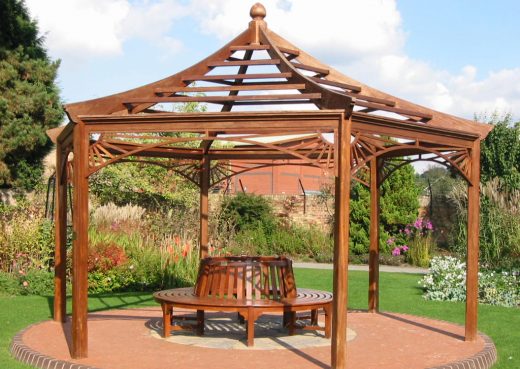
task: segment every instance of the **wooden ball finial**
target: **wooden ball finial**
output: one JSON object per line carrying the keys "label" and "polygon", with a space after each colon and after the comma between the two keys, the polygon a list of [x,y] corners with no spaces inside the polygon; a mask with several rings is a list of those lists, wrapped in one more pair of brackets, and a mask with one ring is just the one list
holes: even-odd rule
{"label": "wooden ball finial", "polygon": [[266,14],[266,10],[264,6],[260,3],[257,2],[252,6],[250,11],[250,15],[253,20],[262,20],[265,18]]}

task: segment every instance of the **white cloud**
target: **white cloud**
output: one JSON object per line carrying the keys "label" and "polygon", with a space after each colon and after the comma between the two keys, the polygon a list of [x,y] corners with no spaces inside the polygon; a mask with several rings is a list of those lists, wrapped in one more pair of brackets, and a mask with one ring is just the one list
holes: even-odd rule
{"label": "white cloud", "polygon": [[186,14],[184,8],[175,0],[161,0],[152,2],[147,0],[142,0],[135,2],[124,0],[27,0],[26,2],[32,16],[38,20],[40,30],[45,36],[47,46],[54,57],[82,59],[94,56],[109,56],[121,54],[123,50],[123,44],[126,40],[138,38],[147,40],[172,51],[176,51],[182,47],[181,41],[167,34],[172,26],[174,21]]}

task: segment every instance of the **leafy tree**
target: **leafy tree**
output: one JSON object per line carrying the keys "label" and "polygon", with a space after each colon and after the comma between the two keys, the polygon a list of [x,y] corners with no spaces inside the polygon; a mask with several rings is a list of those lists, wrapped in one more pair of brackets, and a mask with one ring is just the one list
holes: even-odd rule
{"label": "leafy tree", "polygon": [[481,171],[482,181],[486,182],[498,176],[506,187],[510,189],[520,189],[520,121],[513,124],[511,114],[507,114],[501,117],[495,113],[488,121],[492,124],[494,124],[494,128],[482,143],[481,148]]}
{"label": "leafy tree", "polygon": [[[415,183],[414,168],[410,165],[405,165],[394,172],[382,183],[380,203],[381,208],[380,221],[380,245],[383,252],[389,251],[386,241],[392,235],[394,235],[407,224],[412,222],[416,219],[419,206],[418,198],[419,190]],[[356,182],[352,186],[351,190],[350,213],[351,226],[350,231],[350,247],[353,253],[358,254],[368,253],[369,245],[370,213],[370,196],[369,189]]]}
{"label": "leafy tree", "polygon": [[17,0],[3,0],[0,4],[0,187],[17,187],[30,190],[38,183],[43,172],[43,158],[49,151],[52,145],[45,132],[48,129],[58,126],[63,116],[58,88],[55,83],[59,61],[50,61],[43,46],[43,39],[38,37],[38,29],[36,23],[30,18],[23,1]]}

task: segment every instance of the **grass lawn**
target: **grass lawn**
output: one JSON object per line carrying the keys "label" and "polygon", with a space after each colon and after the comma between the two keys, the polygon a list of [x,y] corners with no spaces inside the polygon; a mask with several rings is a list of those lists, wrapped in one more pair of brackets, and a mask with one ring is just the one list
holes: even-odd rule
{"label": "grass lawn", "polygon": [[[460,303],[424,301],[417,283],[420,276],[408,274],[388,273],[381,273],[381,290],[380,294],[382,310],[425,316],[460,323],[464,322],[464,304]],[[52,308],[52,297],[29,296],[15,297],[0,296],[0,368],[31,368],[12,359],[9,352],[9,347],[12,337],[20,330],[32,323],[51,318]],[[520,309],[495,307],[479,305],[479,330],[489,335],[493,340],[498,350],[499,360],[494,369],[520,369]],[[156,305],[150,293],[120,293],[112,295],[92,296],[89,300],[90,311],[118,308]],[[349,275],[349,307],[356,309],[367,309],[367,299],[368,272],[351,271]],[[297,269],[295,272],[299,287],[332,290],[332,271],[328,270]]]}

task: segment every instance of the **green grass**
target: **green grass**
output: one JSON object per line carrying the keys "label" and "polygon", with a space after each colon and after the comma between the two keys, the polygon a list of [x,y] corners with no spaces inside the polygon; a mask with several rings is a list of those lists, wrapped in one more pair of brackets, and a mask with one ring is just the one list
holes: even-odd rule
{"label": "green grass", "polygon": [[[380,310],[406,313],[450,321],[462,324],[464,320],[464,303],[434,302],[423,300],[417,282],[421,276],[411,274],[381,273]],[[52,308],[52,297],[28,296],[6,297],[0,295],[0,368],[26,369],[30,367],[11,359],[9,348],[12,337],[19,331],[32,323],[51,318]],[[520,369],[520,309],[479,305],[479,330],[487,334],[493,339],[499,354],[499,363],[493,368],[500,369]],[[150,293],[120,293],[109,295],[92,295],[89,300],[90,311],[155,305]],[[350,271],[349,276],[349,308],[366,309],[367,301],[368,272]],[[303,287],[327,290],[332,290],[332,270],[295,269],[296,277],[299,287]]]}

